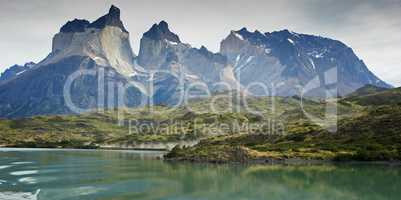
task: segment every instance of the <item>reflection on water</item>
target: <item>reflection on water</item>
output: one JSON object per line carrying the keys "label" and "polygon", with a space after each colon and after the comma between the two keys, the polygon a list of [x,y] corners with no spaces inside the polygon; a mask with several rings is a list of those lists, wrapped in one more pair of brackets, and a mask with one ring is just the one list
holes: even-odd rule
{"label": "reflection on water", "polygon": [[0,200],[7,200],[15,199],[62,200],[77,199],[84,200],[130,200],[135,199],[152,200],[157,199],[180,200],[198,200],[203,199],[232,200],[241,199],[300,200],[304,199],[313,200],[350,199],[377,200],[398,200],[401,195],[401,168],[382,165],[314,165],[290,166],[270,165],[264,166],[214,165],[164,162],[158,159],[162,154],[155,152],[87,151],[17,150],[0,150]]}

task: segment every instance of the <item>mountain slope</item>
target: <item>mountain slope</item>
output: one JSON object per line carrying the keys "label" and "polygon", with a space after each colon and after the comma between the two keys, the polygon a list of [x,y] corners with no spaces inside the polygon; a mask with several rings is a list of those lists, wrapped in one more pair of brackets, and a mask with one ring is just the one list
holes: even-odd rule
{"label": "mountain slope", "polygon": [[285,30],[271,33],[251,32],[244,28],[238,31],[232,31],[229,36],[221,42],[221,53],[228,57],[229,62],[234,66],[235,74],[241,84],[246,85],[252,82],[260,82],[265,84],[269,87],[275,87],[276,95],[289,96],[300,93],[296,87],[298,85],[310,91],[316,88],[326,88],[335,86],[338,90],[339,95],[345,95],[367,84],[370,84],[387,88],[392,87],[376,77],[354,53],[351,48],[338,41],[321,37],[296,33]]}
{"label": "mountain slope", "polygon": [[[112,6],[107,14],[92,23],[85,20],[75,20],[67,22],[54,37],[52,52],[45,59],[17,77],[0,85],[0,117],[12,118],[36,115],[63,114],[81,112],[97,108],[123,106],[121,102],[128,106],[138,106],[142,94],[139,89],[132,87],[127,89],[122,101],[117,100],[117,87],[128,85],[131,73],[135,73],[134,64],[134,56],[130,46],[128,33],[122,25],[120,18],[120,9]],[[70,88],[68,88],[69,79],[75,76],[77,77],[71,80]]]}

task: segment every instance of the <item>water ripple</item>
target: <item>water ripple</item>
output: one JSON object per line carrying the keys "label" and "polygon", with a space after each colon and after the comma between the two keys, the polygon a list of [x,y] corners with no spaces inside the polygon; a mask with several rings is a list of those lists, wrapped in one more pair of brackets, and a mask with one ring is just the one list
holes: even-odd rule
{"label": "water ripple", "polygon": [[35,193],[25,192],[0,192],[0,199],[3,200],[37,200],[38,198],[39,192],[40,194],[40,189],[38,189]]}
{"label": "water ripple", "polygon": [[38,170],[27,170],[25,171],[19,171],[11,172],[10,175],[17,176],[30,175],[39,173],[38,172]]}
{"label": "water ripple", "polygon": [[22,165],[29,164],[33,164],[33,162],[14,162],[10,164],[15,165]]}
{"label": "water ripple", "polygon": [[0,170],[5,169],[13,166],[11,165],[2,165],[4,166],[0,166]]}
{"label": "water ripple", "polygon": [[21,178],[18,180],[20,183],[31,184],[36,184],[37,182],[37,180],[35,178],[31,177],[23,177],[25,178]]}

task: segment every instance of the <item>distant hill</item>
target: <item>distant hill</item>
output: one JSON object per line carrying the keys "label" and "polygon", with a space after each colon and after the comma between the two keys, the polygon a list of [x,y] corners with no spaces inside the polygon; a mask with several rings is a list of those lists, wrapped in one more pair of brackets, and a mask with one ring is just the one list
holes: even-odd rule
{"label": "distant hill", "polygon": [[347,95],[347,97],[356,97],[369,95],[384,91],[389,89],[390,88],[379,87],[374,85],[368,84]]}
{"label": "distant hill", "polygon": [[401,104],[401,88],[386,89],[369,85],[369,86],[364,87],[356,91],[344,99],[346,101],[355,103],[364,106],[369,106],[388,105]]}

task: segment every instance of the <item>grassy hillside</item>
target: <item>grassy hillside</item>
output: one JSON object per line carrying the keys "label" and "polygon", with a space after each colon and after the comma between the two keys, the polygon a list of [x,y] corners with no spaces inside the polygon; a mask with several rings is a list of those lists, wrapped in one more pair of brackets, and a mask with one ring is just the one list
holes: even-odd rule
{"label": "grassy hillside", "polygon": [[385,91],[390,89],[386,88],[380,87],[373,85],[369,85],[369,84],[360,88],[348,95],[347,96],[348,98],[353,97],[357,97],[369,95]]}
{"label": "grassy hillside", "polygon": [[[171,142],[183,140],[189,140],[195,137],[186,130],[171,129],[169,120],[172,113],[165,108],[157,106],[156,110],[161,114],[151,114],[145,109],[126,110],[117,112],[115,111],[109,111],[101,113],[97,112],[79,115],[61,116],[40,116],[29,118],[10,120],[0,120],[0,145],[5,146],[28,147],[64,147],[87,148],[95,148],[99,146],[114,144],[115,146],[146,142]],[[148,131],[139,133],[134,127],[135,123],[142,124],[156,124],[166,122],[166,127],[175,131],[170,131],[169,134],[162,134],[163,130],[143,128]],[[180,117],[181,113],[174,113],[174,117]],[[118,114],[125,116],[119,121]]]}
{"label": "grassy hillside", "polygon": [[369,106],[390,105],[401,105],[401,88],[396,88],[384,90],[378,89],[376,88],[375,90],[371,89],[368,93],[368,89],[364,90],[363,91],[363,87],[360,92],[359,94],[358,91],[349,97],[346,98],[342,101],[346,101],[350,102],[364,106]]}
{"label": "grassy hillside", "polygon": [[[96,112],[79,115],[59,116],[40,116],[29,118],[10,120],[4,119],[0,121],[0,146],[32,147],[66,147],[95,148],[101,146],[124,146],[141,143],[159,142],[163,143],[185,141],[192,141],[218,135],[230,135],[243,134],[249,132],[248,124],[259,128],[254,131],[261,134],[267,131],[272,123],[281,125],[285,128],[289,121],[306,119],[300,105],[300,100],[295,97],[291,98],[277,97],[250,98],[240,101],[233,101],[226,96],[216,96],[215,103],[210,107],[211,99],[202,99],[194,100],[186,106],[173,109],[161,106],[150,109],[146,108],[128,109],[116,111]],[[320,102],[306,101],[303,108],[313,115],[320,116],[327,102]],[[339,105],[340,116],[347,116],[353,113],[354,108],[349,105]]]}
{"label": "grassy hillside", "polygon": [[[174,109],[163,107],[128,109],[116,111],[96,112],[79,115],[61,116],[39,116],[30,118],[11,120],[0,120],[0,146],[27,147],[95,148],[107,146],[119,146],[124,147],[136,144],[151,143],[177,143],[181,141],[202,141],[194,147],[176,147],[166,158],[177,160],[227,162],[267,161],[291,159],[336,160],[401,160],[400,154],[401,148],[401,105],[393,102],[397,97],[399,89],[390,90],[369,92],[361,96],[348,97],[342,100],[320,101],[303,100],[302,105],[299,97],[268,97],[250,98],[234,101],[226,96],[215,96],[210,99],[200,99],[191,101],[187,106]],[[321,124],[319,120],[326,122],[337,122],[338,130],[334,133],[328,131],[333,123]],[[336,105],[337,112],[331,113],[325,111],[332,105]],[[381,98],[382,94],[391,95],[395,98]],[[209,102],[214,102],[212,107]]]}
{"label": "grassy hillside", "polygon": [[336,160],[359,160],[363,161],[384,160],[401,160],[401,127],[399,123],[401,120],[401,106],[379,106],[381,107],[372,108],[360,115],[341,119],[339,122],[339,130],[335,133],[331,133],[320,127],[308,122],[300,122],[288,123],[288,135],[271,135],[267,134],[251,135],[220,136],[204,140],[194,147],[188,148],[176,148],[166,157],[181,160],[217,162],[242,162],[259,160],[260,161],[293,159]]}
{"label": "grassy hillside", "polygon": [[[385,90],[369,87],[365,87],[348,97],[338,101],[337,114],[337,131],[333,133],[328,131],[327,127],[323,127],[305,117],[305,113],[297,107],[292,107],[280,114],[279,118],[285,121],[285,134],[279,135],[267,131],[260,134],[234,135],[213,137],[203,140],[197,146],[184,148],[177,147],[165,157],[169,159],[209,162],[240,162],[255,161],[264,162],[293,159],[312,160],[356,160],[365,161],[394,160],[401,161],[401,107],[400,88]],[[317,116],[324,114],[325,103],[319,103],[307,102],[304,108],[308,113]],[[285,106],[290,104],[281,104]],[[330,116],[326,119],[330,120]]]}

